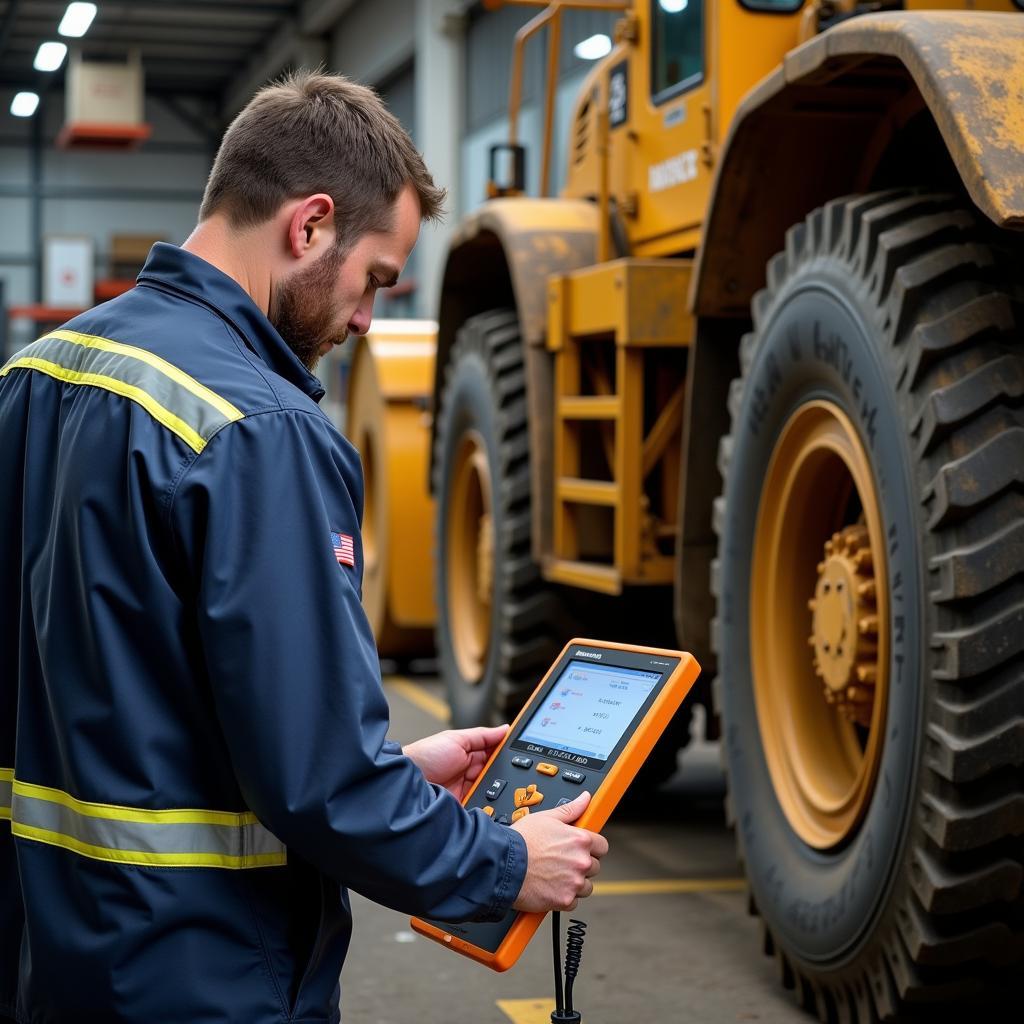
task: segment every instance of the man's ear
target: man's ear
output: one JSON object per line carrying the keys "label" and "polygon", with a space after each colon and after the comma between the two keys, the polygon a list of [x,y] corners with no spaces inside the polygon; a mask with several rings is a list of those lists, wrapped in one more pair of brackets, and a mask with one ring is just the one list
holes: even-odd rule
{"label": "man's ear", "polygon": [[327,241],[333,242],[334,232],[333,214],[334,210],[334,201],[328,194],[315,194],[296,203],[289,221],[288,242],[291,255],[295,258],[301,258],[312,250],[323,250]]}

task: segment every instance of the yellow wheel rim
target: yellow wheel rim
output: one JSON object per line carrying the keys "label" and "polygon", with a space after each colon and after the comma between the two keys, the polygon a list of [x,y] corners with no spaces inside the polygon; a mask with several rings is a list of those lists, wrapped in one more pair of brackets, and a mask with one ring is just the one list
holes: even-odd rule
{"label": "yellow wheel rim", "polygon": [[491,503],[491,481],[484,442],[478,432],[470,431],[462,438],[453,466],[452,484],[445,526],[448,541],[446,562],[447,598],[450,620],[449,630],[460,675],[467,683],[478,684],[483,677],[490,643],[493,572],[493,525]]}
{"label": "yellow wheel rim", "polygon": [[750,632],[755,699],[761,737],[774,789],[791,827],[807,845],[823,850],[839,846],[855,832],[871,801],[882,751],[888,686],[889,617],[884,537],[875,486],[867,454],[851,421],[834,403],[815,400],[800,407],[786,423],[769,461],[755,530],[751,581]]}

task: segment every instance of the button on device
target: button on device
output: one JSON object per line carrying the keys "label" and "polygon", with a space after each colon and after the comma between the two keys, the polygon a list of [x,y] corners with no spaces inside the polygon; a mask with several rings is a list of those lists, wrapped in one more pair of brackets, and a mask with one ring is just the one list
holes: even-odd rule
{"label": "button on device", "polygon": [[563,780],[578,785],[583,783],[586,777],[585,774],[577,771],[569,770],[564,770],[561,776]]}
{"label": "button on device", "polygon": [[510,820],[508,814],[503,814],[498,817],[494,820],[500,825],[510,825]]}
{"label": "button on device", "polygon": [[506,780],[500,779],[493,779],[485,793],[486,798],[490,801],[496,800],[507,784]]}
{"label": "button on device", "polygon": [[511,759],[512,766],[523,769],[529,769],[533,764],[532,759],[524,756],[516,756]]}
{"label": "button on device", "polygon": [[530,813],[530,808],[526,806],[522,806],[515,810],[512,815],[511,818],[512,823],[514,823],[526,815]]}
{"label": "button on device", "polygon": [[571,802],[570,798],[564,797],[560,798],[555,807],[561,806],[567,804]]}
{"label": "button on device", "polygon": [[494,813],[494,807],[489,805],[482,808],[483,813],[489,816],[493,817]]}
{"label": "button on device", "polygon": [[531,784],[527,787],[516,788],[514,796],[514,803],[516,808],[530,807],[535,806],[543,802],[544,797],[543,793],[538,790],[536,784]]}
{"label": "button on device", "polygon": [[545,763],[541,763],[537,765],[537,772],[550,776],[554,776],[558,774],[558,769],[556,765]]}

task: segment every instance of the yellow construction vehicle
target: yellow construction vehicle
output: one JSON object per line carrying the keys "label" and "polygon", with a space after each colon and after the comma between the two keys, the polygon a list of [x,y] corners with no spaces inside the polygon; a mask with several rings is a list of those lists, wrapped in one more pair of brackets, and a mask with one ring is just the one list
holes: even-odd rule
{"label": "yellow construction vehicle", "polygon": [[437,324],[426,320],[375,319],[366,336],[357,339],[346,374],[345,431],[360,452],[364,477],[362,536],[364,563],[362,601],[381,656],[402,661],[431,652],[435,615],[432,587],[433,503],[426,485],[429,456],[429,401],[433,377]]}
{"label": "yellow construction vehicle", "polygon": [[[844,0],[554,0],[518,33],[511,90],[510,142],[492,151],[491,199],[459,225],[450,247],[441,295],[433,386],[431,479],[436,508],[436,646],[456,723],[511,715],[565,638],[578,631],[641,644],[674,640],[697,655],[713,684],[729,784],[728,810],[769,951],[804,1005],[829,1021],[893,1020],[934,1004],[1024,995],[1024,670],[1024,274],[1024,18],[1010,0],[880,2]],[[548,197],[561,13],[568,8],[621,10],[612,51],[589,75],[576,101],[564,187]],[[526,197],[517,129],[524,45],[544,28],[550,52],[539,197]]]}

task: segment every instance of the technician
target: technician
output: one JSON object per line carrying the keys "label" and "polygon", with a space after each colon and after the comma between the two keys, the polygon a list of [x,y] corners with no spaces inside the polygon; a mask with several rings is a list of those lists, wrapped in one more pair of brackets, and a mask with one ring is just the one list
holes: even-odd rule
{"label": "technician", "polygon": [[423,220],[438,218],[443,198],[404,130],[373,93],[339,77],[301,73],[260,92],[228,128],[208,182],[197,228],[183,246],[156,245],[134,289],[30,345],[0,369],[0,651],[0,815],[7,819],[0,835],[0,1013],[23,1022],[337,1022],[338,977],[352,931],[346,886],[399,911],[450,920],[497,918],[508,909],[564,909],[589,892],[608,843],[571,825],[589,797],[504,827],[458,803],[505,729],[448,731],[402,748],[390,740],[375,645],[360,605],[362,480],[358,455],[316,405],[324,392],[311,370],[330,347],[368,329],[376,291],[397,281]]}

